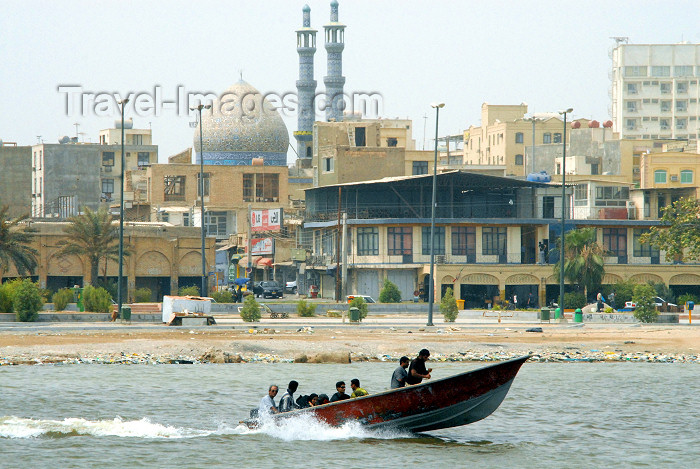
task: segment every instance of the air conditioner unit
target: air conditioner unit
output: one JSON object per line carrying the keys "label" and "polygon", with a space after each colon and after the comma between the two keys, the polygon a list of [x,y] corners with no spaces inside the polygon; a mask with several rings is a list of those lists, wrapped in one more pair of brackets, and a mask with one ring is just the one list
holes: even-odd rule
{"label": "air conditioner unit", "polygon": [[446,255],[436,255],[435,258],[435,263],[438,264],[445,264],[446,257],[444,256]]}
{"label": "air conditioner unit", "polygon": [[671,175],[670,177],[670,181],[673,182],[677,182],[678,180],[678,175]]}

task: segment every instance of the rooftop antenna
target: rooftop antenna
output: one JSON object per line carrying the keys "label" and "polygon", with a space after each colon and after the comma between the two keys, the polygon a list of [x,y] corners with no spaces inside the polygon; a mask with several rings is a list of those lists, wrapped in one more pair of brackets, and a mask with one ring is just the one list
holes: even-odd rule
{"label": "rooftop antenna", "polygon": [[426,136],[426,128],[427,118],[427,114],[424,114],[423,118],[424,120],[424,126],[423,139],[423,143],[422,150],[425,150]]}
{"label": "rooftop antenna", "polygon": [[76,123],[72,124],[76,127],[76,138],[78,138],[79,134],[78,129],[80,124],[76,122]]}
{"label": "rooftop antenna", "polygon": [[43,136],[39,135],[37,137],[37,144],[43,143],[41,141],[41,137]]}
{"label": "rooftop antenna", "polygon": [[627,44],[629,40],[629,37],[613,36],[615,37],[610,37],[610,39],[613,39],[618,45],[622,43],[623,43]]}
{"label": "rooftop antenna", "polygon": [[239,69],[240,82],[241,81],[243,81],[242,74],[243,74],[243,70],[241,69]]}

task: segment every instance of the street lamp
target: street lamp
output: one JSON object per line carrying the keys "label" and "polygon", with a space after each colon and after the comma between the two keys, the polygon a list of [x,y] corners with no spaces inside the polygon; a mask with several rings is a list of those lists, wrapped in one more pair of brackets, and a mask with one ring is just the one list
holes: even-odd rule
{"label": "street lamp", "polygon": [[191,111],[198,110],[199,122],[200,156],[199,194],[200,195],[201,225],[201,259],[202,267],[201,288],[200,292],[202,297],[206,297],[208,293],[207,288],[207,275],[205,251],[205,235],[204,212],[204,191],[203,138],[202,129],[203,125],[202,118],[202,109],[211,109],[211,104],[204,105],[200,103],[198,106],[189,108]]}
{"label": "street lamp", "polygon": [[117,314],[122,318],[122,311],[123,297],[122,293],[123,271],[123,261],[124,249],[123,245],[124,231],[124,196],[125,152],[125,133],[124,112],[124,108],[130,99],[123,99],[118,101],[120,107],[121,119],[121,152],[120,185],[120,213],[119,236],[119,262],[118,273]]}
{"label": "street lamp", "polygon": [[439,110],[445,106],[445,103],[432,103],[431,107],[436,109],[435,145],[434,156],[434,169],[432,181],[432,196],[431,219],[430,244],[430,269],[429,278],[430,282],[429,291],[429,300],[428,319],[427,326],[433,326],[433,318],[434,288],[435,284],[434,277],[434,242],[435,222],[436,200],[436,189],[438,137]]}
{"label": "street lamp", "polygon": [[566,195],[565,178],[566,156],[567,114],[574,112],[572,108],[569,108],[558,113],[563,116],[563,156],[561,168],[562,180],[562,202],[561,225],[561,237],[559,258],[560,274],[560,319],[564,319],[564,300],[565,278],[565,231],[566,209]]}

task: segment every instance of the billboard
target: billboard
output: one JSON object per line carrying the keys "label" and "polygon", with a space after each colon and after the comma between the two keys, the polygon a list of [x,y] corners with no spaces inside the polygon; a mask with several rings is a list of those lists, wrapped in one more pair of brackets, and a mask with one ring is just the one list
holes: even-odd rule
{"label": "billboard", "polygon": [[280,231],[283,223],[283,212],[282,208],[275,209],[253,210],[251,212],[251,231],[255,232],[266,231]]}
{"label": "billboard", "polygon": [[274,252],[274,238],[253,238],[251,241],[251,251],[252,255],[272,255]]}

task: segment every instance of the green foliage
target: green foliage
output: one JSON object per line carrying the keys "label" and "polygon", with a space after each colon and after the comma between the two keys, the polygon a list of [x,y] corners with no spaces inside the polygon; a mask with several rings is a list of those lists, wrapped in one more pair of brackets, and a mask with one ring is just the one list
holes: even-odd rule
{"label": "green foliage", "polygon": [[308,302],[302,299],[297,302],[297,314],[301,317],[314,317],[317,305],[312,303],[308,303]]}
{"label": "green foliage", "polygon": [[[91,284],[94,286],[104,288],[110,294],[111,298],[116,300],[118,297],[118,284],[117,280],[105,279],[101,278]],[[124,299],[126,296],[126,292],[124,289]],[[126,279],[124,279],[124,284],[126,284]]]}
{"label": "green foliage", "polygon": [[396,284],[385,278],[382,290],[381,290],[379,297],[379,302],[384,303],[401,303],[401,293]]}
{"label": "green foliage", "polygon": [[258,303],[255,299],[254,295],[245,296],[244,305],[241,310],[240,315],[243,321],[248,322],[259,322],[261,317],[260,305]]}
{"label": "green foliage", "polygon": [[634,288],[636,284],[630,281],[622,281],[624,282],[619,282],[613,285],[608,285],[603,289],[603,293],[606,299],[609,298],[609,293],[615,291],[615,302],[617,309],[623,308],[626,302],[632,301],[633,294]]}
{"label": "green foliage", "polygon": [[200,293],[198,287],[194,286],[191,286],[187,287],[180,287],[178,292],[180,296],[200,296]]}
{"label": "green foliage", "polygon": [[18,284],[14,292],[13,306],[18,321],[25,322],[34,322],[38,317],[38,312],[42,309],[43,303],[40,290],[37,284],[26,278]]}
{"label": "green foliage", "polygon": [[11,281],[3,283],[0,287],[0,312],[6,313],[10,313],[14,312],[14,308],[13,304],[15,295],[15,291],[17,287],[22,281],[21,279],[16,279]]}
{"label": "green foliage", "polygon": [[54,305],[54,311],[64,311],[67,305],[74,300],[74,294],[72,289],[64,288],[57,291],[52,297],[52,301]]}
{"label": "green foliage", "polygon": [[444,317],[444,322],[455,322],[456,319],[459,313],[456,300],[453,295],[453,291],[452,288],[447,288],[445,295],[442,298],[440,306],[440,309]]}
{"label": "green foliage", "polygon": [[37,259],[38,251],[30,246],[32,239],[32,235],[29,228],[22,226],[24,221],[30,219],[28,214],[12,219],[8,217],[9,206],[5,205],[0,208],[0,274],[6,272],[13,264],[19,276],[23,276],[29,273],[33,273],[37,265]]}
{"label": "green foliage", "polygon": [[642,242],[649,243],[658,249],[666,251],[666,259],[691,260],[700,260],[700,201],[692,197],[686,197],[678,200],[665,208],[661,219],[662,225],[651,227],[649,232],[640,237]]}
{"label": "green foliage", "polygon": [[662,282],[654,283],[656,282],[648,282],[654,288],[656,296],[658,296],[667,301],[672,303],[675,302],[676,297],[672,290],[666,285]]}
{"label": "green foliage", "polygon": [[111,313],[112,311],[111,295],[104,288],[88,285],[83,290],[83,304],[86,311],[100,313]]}
{"label": "green foliage", "polygon": [[360,297],[356,297],[351,300],[349,307],[355,307],[359,309],[360,313],[360,320],[365,319],[368,313],[368,306],[364,299]]}
{"label": "green foliage", "polygon": [[686,294],[679,295],[677,298],[677,303],[679,307],[684,305],[689,301],[695,302],[693,303],[699,306],[698,304],[699,300],[698,296],[688,293],[684,293]]}
{"label": "green foliage", "polygon": [[582,308],[586,306],[587,304],[586,296],[581,292],[565,292],[564,297],[564,309],[571,309]]}
{"label": "green foliage", "polygon": [[136,289],[134,293],[135,301],[137,303],[144,303],[151,302],[152,294],[152,290],[146,287],[141,287],[143,288]]}
{"label": "green foliage", "polygon": [[[566,279],[574,284],[584,286],[584,294],[599,290],[603,278],[605,274],[604,257],[605,253],[603,247],[597,243],[596,228],[584,228],[570,231],[565,236],[565,251],[564,274]],[[554,267],[554,273],[557,279],[560,275],[560,265],[558,261]]]}
{"label": "green foliage", "polygon": [[655,322],[658,316],[658,314],[653,299],[656,293],[653,287],[647,284],[639,284],[634,287],[633,301],[637,304],[633,314],[639,321],[647,323]]}
{"label": "green foliage", "polygon": [[212,294],[212,298],[218,303],[233,303],[233,295],[230,291],[224,290],[222,291],[217,291],[213,293]]}

